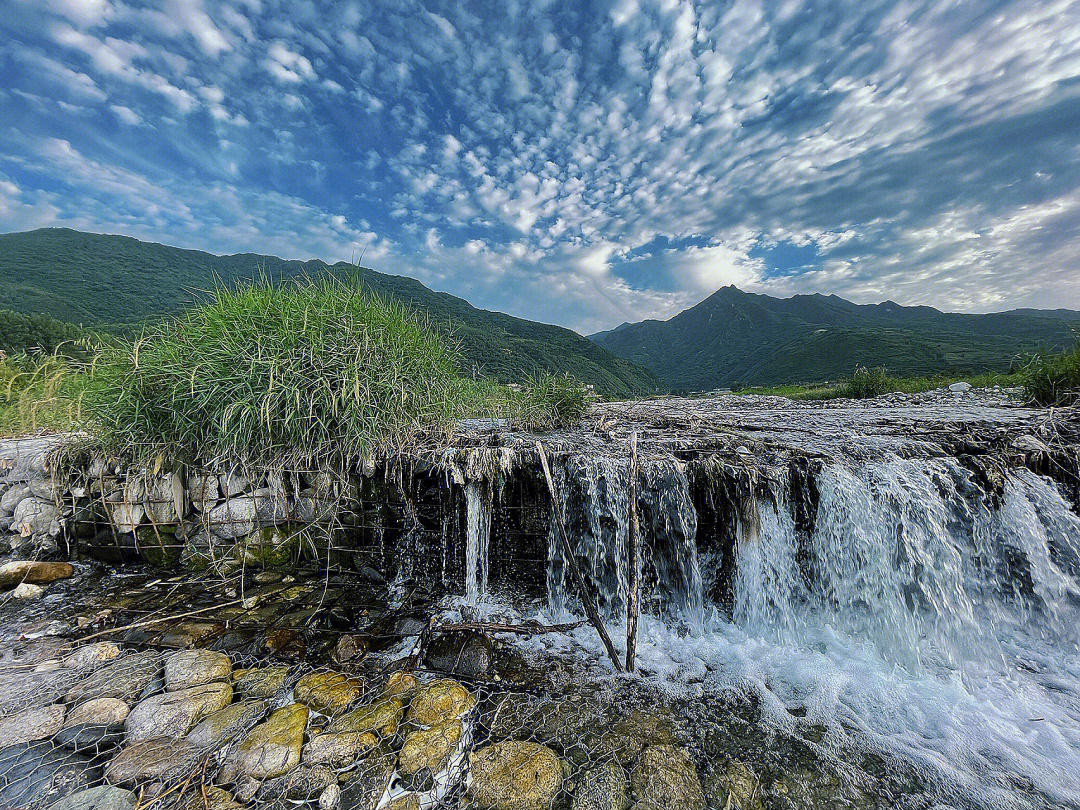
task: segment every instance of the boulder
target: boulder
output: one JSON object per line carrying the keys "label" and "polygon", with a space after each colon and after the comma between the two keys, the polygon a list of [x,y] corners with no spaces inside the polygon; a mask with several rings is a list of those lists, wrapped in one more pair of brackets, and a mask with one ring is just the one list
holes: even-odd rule
{"label": "boulder", "polygon": [[418,726],[434,726],[451,719],[461,718],[472,710],[476,705],[476,698],[458,682],[450,679],[440,679],[424,685],[418,690],[409,707],[408,720]]}
{"label": "boulder", "polygon": [[319,796],[326,787],[337,782],[337,777],[329,768],[322,766],[299,766],[286,774],[266,781],[258,788],[257,797],[260,801],[286,800],[290,801],[314,799]]}
{"label": "boulder", "polygon": [[683,749],[673,745],[656,745],[645,748],[631,773],[631,793],[634,801],[633,810],[705,810],[706,805],[700,780],[688,753]]}
{"label": "boulder", "polygon": [[240,538],[250,534],[255,530],[257,515],[257,507],[254,499],[246,496],[241,496],[228,499],[208,512],[208,526],[211,532],[218,537],[229,540]]}
{"label": "boulder", "polygon": [[137,803],[137,797],[133,792],[120,788],[108,785],[100,785],[75,792],[49,806],[46,810],[134,810]]}
{"label": "boulder", "polygon": [[86,757],[62,748],[57,748],[47,741],[14,746],[0,750],[0,807],[7,808],[45,807],[89,786],[95,779],[98,773],[95,763]]}
{"label": "boulder", "polygon": [[467,789],[467,796],[477,810],[548,810],[561,790],[564,776],[562,762],[552,750],[539,744],[527,742],[505,741],[478,750],[469,754],[469,770],[472,780]]}
{"label": "boulder", "polygon": [[222,768],[221,781],[231,783],[242,777],[250,777],[256,779],[267,779],[283,775],[297,766],[300,761],[302,744],[308,716],[308,708],[301,703],[294,703],[273,712],[266,721],[254,727],[234,750],[230,751]]}
{"label": "boulder", "polygon": [[49,706],[29,708],[18,713],[0,719],[0,749],[12,746],[52,737],[62,726],[66,707],[57,703]]}
{"label": "boulder", "polygon": [[375,732],[384,737],[391,737],[396,733],[404,711],[404,703],[399,699],[391,697],[380,700],[374,703],[362,706],[336,718],[329,725],[328,732]]}
{"label": "boulder", "polygon": [[218,476],[211,474],[193,474],[188,477],[188,493],[193,507],[200,512],[206,512],[216,506],[220,497],[220,488]]}
{"label": "boulder", "polygon": [[124,738],[124,723],[129,713],[128,703],[115,698],[98,698],[80,705],[70,710],[62,728],[53,738],[55,744],[88,753],[98,753],[105,749],[118,745]]}
{"label": "boulder", "polygon": [[112,642],[97,642],[79,648],[64,656],[61,660],[64,667],[78,670],[91,669],[105,662],[116,658],[121,653],[118,645]]}
{"label": "boulder", "polygon": [[15,484],[0,496],[0,518],[8,518],[12,517],[18,504],[27,497],[31,497],[32,494],[28,485],[24,483]]}
{"label": "boulder", "polygon": [[380,750],[359,761],[351,775],[342,785],[342,806],[351,810],[376,810],[394,775],[397,756],[394,752],[384,749]]}
{"label": "boulder", "polygon": [[145,498],[145,511],[151,522],[158,527],[176,525],[184,515],[186,510],[185,490],[180,476],[173,472],[166,471],[153,476],[146,485]]}
{"label": "boulder", "polygon": [[627,773],[616,759],[608,759],[601,763],[587,768],[582,775],[574,791],[571,810],[627,810],[629,803],[629,787]]}
{"label": "boulder", "polygon": [[291,505],[288,497],[283,487],[268,487],[258,488],[251,494],[255,501],[258,520],[263,523],[277,524],[288,520],[291,515]]}
{"label": "boulder", "polygon": [[403,746],[399,754],[398,771],[405,776],[415,775],[426,769],[433,775],[439,773],[447,767],[453,754],[460,744],[463,734],[463,726],[460,719],[453,719],[433,727],[415,731],[406,736]]}
{"label": "boulder", "polygon": [[267,667],[234,671],[234,687],[239,694],[259,698],[272,698],[282,689],[289,675],[290,669],[287,665],[275,665]]}
{"label": "boulder", "polygon": [[170,691],[198,686],[215,681],[228,680],[232,670],[231,660],[225,653],[202,649],[196,650],[184,650],[170,655],[165,661],[164,676],[166,689]]}
{"label": "boulder", "polygon": [[233,498],[249,491],[252,487],[252,483],[249,477],[239,470],[234,470],[220,477],[220,488],[225,498]]}
{"label": "boulder", "polygon": [[59,510],[54,503],[35,497],[29,497],[20,501],[15,509],[11,530],[23,537],[29,537],[42,535],[55,536],[59,534],[61,530]]}
{"label": "boulder", "polygon": [[182,738],[158,737],[143,740],[128,744],[105,767],[105,779],[113,785],[131,785],[137,782],[161,782],[170,783],[182,781],[196,766],[201,750]]}
{"label": "boulder", "polygon": [[241,544],[244,560],[247,565],[268,568],[279,568],[288,566],[292,561],[294,553],[300,548],[302,535],[301,531],[291,529],[287,526],[266,526],[257,529],[247,536]]}
{"label": "boulder", "polygon": [[472,631],[443,634],[435,638],[430,645],[425,659],[428,669],[468,678],[485,679],[490,676],[493,659],[493,649],[491,640],[486,634]]}
{"label": "boulder", "polygon": [[134,741],[165,736],[183,736],[202,718],[227,706],[232,698],[232,685],[225,683],[212,683],[152,696],[140,702],[132,709],[125,722],[125,727],[128,739]]}
{"label": "boulder", "polygon": [[73,708],[68,712],[63,727],[68,728],[80,725],[96,725],[111,726],[123,724],[130,712],[128,704],[118,698],[104,697],[90,700]]}
{"label": "boulder", "polygon": [[345,711],[349,705],[359,698],[362,692],[363,684],[356,679],[338,672],[315,672],[304,676],[293,686],[296,700],[314,710],[326,714],[339,714]]}
{"label": "boulder", "polygon": [[62,562],[20,561],[11,561],[0,566],[0,587],[14,587],[21,583],[40,584],[48,584],[57,580],[70,578],[74,572],[74,568],[70,563]]}
{"label": "boulder", "polygon": [[162,653],[155,651],[147,651],[122,656],[99,667],[82,680],[75,684],[64,696],[64,703],[82,703],[95,698],[104,697],[115,697],[130,703],[139,698],[143,692],[160,674],[162,666]]}
{"label": "boulder", "polygon": [[42,500],[52,503],[57,502],[65,487],[63,483],[55,480],[52,476],[33,477],[28,483],[29,488],[32,495]]}
{"label": "boulder", "polygon": [[207,716],[188,733],[187,738],[189,742],[204,748],[216,748],[234,738],[263,717],[268,710],[270,704],[268,700],[243,700],[229,705],[222,709]]}
{"label": "boulder", "polygon": [[412,697],[419,688],[419,684],[415,676],[411,672],[399,671],[390,674],[380,693],[382,697],[396,697],[406,700]]}
{"label": "boulder", "polygon": [[48,704],[60,701],[79,679],[79,673],[61,668],[53,668],[41,671],[27,671],[21,668],[14,668],[5,672],[0,672],[0,715],[8,715],[17,713],[31,706]]}
{"label": "boulder", "polygon": [[335,733],[325,732],[314,737],[303,747],[302,760],[305,765],[324,765],[337,769],[344,768],[355,762],[378,744],[378,738],[372,732],[351,732]]}

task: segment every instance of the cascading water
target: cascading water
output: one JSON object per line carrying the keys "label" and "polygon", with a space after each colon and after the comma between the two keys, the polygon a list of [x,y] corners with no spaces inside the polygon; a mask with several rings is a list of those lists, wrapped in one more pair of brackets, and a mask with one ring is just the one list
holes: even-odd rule
{"label": "cascading water", "polygon": [[487,486],[484,482],[470,481],[465,486],[466,508],[465,598],[468,605],[477,605],[487,589],[489,557],[488,552],[491,518],[491,500]]}

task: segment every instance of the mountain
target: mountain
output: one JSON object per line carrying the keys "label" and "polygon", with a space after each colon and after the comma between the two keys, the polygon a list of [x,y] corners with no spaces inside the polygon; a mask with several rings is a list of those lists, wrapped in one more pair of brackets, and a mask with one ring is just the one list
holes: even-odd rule
{"label": "mountain", "polygon": [[128,237],[87,233],[65,229],[44,229],[0,235],[0,308],[27,314],[44,314],[63,321],[91,326],[135,325],[174,312],[196,299],[199,291],[211,290],[217,279],[226,284],[262,276],[284,279],[330,272],[357,278],[365,289],[397,299],[427,315],[436,327],[446,330],[459,347],[468,371],[488,375],[505,382],[515,382],[541,371],[568,372],[610,397],[624,397],[655,391],[659,383],[650,372],[618,358],[571,330],[475,308],[462,298],[431,290],[415,279],[384,274],[343,263],[332,266],[316,260],[302,262],[255,254],[218,255],[146,242]]}
{"label": "mountain", "polygon": [[858,305],[834,295],[799,295],[784,299],[744,292],[732,286],[723,288],[702,302],[666,321],[648,320],[590,336],[593,341],[618,356],[652,370],[667,388],[677,391],[700,391],[731,386],[826,382],[849,376],[856,366],[886,366],[894,375],[909,376],[1006,370],[1023,353],[1045,349],[1060,349],[1074,344],[1080,324],[1080,311],[1020,309],[984,315],[948,313],[926,306],[902,306],[890,301],[874,305]]}

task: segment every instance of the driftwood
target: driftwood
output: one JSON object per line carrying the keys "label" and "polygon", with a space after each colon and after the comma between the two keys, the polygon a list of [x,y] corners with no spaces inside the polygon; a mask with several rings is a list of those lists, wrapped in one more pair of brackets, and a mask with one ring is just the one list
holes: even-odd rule
{"label": "driftwood", "polygon": [[628,538],[628,583],[626,659],[625,665],[628,672],[635,672],[636,641],[639,610],[640,571],[639,531],[637,505],[638,468],[637,445],[637,431],[632,434],[630,446]]}
{"label": "driftwood", "polygon": [[623,672],[623,665],[619,658],[608,633],[600,617],[597,605],[590,592],[586,581],[579,567],[568,537],[547,457],[542,444],[539,440],[536,444],[542,468],[552,500],[552,510],[561,540],[565,556],[577,588],[579,596],[588,618],[597,631],[617,672]]}

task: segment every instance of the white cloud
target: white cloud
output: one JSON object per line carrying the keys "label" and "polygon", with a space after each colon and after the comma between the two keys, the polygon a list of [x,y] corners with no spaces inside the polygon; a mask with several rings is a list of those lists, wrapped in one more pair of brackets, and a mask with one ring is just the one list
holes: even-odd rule
{"label": "white cloud", "polygon": [[110,109],[114,112],[119,120],[126,124],[133,126],[140,124],[143,119],[130,108],[122,105],[110,105]]}
{"label": "white cloud", "polygon": [[311,63],[306,57],[299,53],[289,49],[282,41],[277,41],[271,44],[267,52],[267,58],[263,63],[266,68],[273,76],[281,81],[289,83],[298,83],[315,77],[315,72]]}

